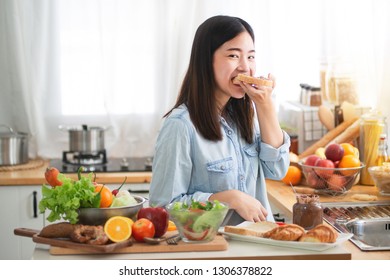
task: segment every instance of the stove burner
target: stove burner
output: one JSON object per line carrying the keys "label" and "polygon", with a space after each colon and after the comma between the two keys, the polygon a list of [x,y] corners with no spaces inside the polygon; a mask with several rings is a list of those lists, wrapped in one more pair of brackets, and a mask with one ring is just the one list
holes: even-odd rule
{"label": "stove burner", "polygon": [[89,165],[87,166],[95,165],[99,165],[106,164],[107,162],[106,152],[107,151],[103,150],[95,153],[89,153],[77,152],[67,151],[63,152],[63,163],[67,164],[82,165]]}
{"label": "stove burner", "polygon": [[85,172],[150,172],[152,169],[152,157],[131,157],[129,158],[110,158],[103,164],[89,164],[80,163],[80,164],[75,161],[73,163],[69,163],[65,162],[61,159],[52,159],[50,162],[50,166],[55,167],[62,173],[77,173],[80,166],[83,166]]}

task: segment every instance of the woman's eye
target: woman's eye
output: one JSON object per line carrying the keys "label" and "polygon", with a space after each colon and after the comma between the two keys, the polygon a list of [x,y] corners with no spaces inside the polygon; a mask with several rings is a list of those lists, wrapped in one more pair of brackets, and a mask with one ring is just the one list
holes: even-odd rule
{"label": "woman's eye", "polygon": [[255,59],[255,56],[249,56],[248,59],[253,60]]}
{"label": "woman's eye", "polygon": [[229,57],[236,58],[240,57],[239,56],[235,54],[230,54]]}

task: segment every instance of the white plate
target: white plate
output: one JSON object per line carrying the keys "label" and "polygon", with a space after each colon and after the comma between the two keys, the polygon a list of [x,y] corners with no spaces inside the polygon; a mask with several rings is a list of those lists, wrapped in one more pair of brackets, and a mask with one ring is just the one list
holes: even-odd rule
{"label": "white plate", "polygon": [[[236,240],[263,244],[277,246],[293,248],[306,250],[319,251],[323,251],[334,247],[339,245],[348,240],[353,236],[353,234],[339,233],[339,237],[337,239],[335,243],[325,243],[309,242],[287,241],[273,240],[273,239],[257,237],[253,236],[246,236],[228,232],[224,232],[224,228],[220,228],[219,233],[223,234],[230,237],[231,239]],[[236,226],[243,226],[247,225],[252,222],[244,222]]]}

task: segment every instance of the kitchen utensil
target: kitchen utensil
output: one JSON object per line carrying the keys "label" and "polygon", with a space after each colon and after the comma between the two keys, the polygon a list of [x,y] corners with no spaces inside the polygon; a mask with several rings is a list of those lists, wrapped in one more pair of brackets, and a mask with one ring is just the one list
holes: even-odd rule
{"label": "kitchen utensil", "polygon": [[128,217],[134,220],[135,222],[138,211],[143,207],[143,204],[148,200],[142,196],[132,195],[138,203],[132,206],[119,207],[99,208],[79,208],[79,223],[87,225],[103,225],[110,217],[117,216],[123,216]]}
{"label": "kitchen utensil", "polygon": [[149,244],[155,245],[159,244],[164,241],[166,241],[167,244],[172,245],[177,245],[177,238],[181,236],[178,234],[177,234],[169,237],[151,238],[153,237],[144,237],[144,241]]}
{"label": "kitchen utensil", "polygon": [[14,131],[11,127],[0,123],[0,127],[3,131],[0,134],[0,166],[5,166],[22,164],[28,162],[28,133],[18,132]]}
{"label": "kitchen utensil", "polygon": [[95,126],[88,126],[84,124],[84,125],[70,127],[66,127],[62,125],[58,126],[60,130],[67,131],[69,132],[69,150],[73,152],[92,153],[100,152],[104,150],[104,133],[108,128],[101,127]]}
{"label": "kitchen utensil", "polygon": [[326,128],[326,129],[330,131],[331,130],[335,127],[334,122],[335,117],[331,110],[326,106],[325,105],[321,105],[318,109],[318,115],[321,122]]}

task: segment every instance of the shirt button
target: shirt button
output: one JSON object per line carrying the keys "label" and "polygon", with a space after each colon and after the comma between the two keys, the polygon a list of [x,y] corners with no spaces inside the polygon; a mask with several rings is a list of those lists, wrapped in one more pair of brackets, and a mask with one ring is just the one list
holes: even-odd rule
{"label": "shirt button", "polygon": [[221,170],[225,170],[225,166],[223,164],[221,167]]}
{"label": "shirt button", "polygon": [[244,181],[244,176],[242,175],[240,175],[240,180],[243,181]]}
{"label": "shirt button", "polygon": [[231,135],[232,133],[231,129],[230,131],[229,129],[228,134]]}

